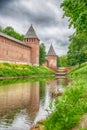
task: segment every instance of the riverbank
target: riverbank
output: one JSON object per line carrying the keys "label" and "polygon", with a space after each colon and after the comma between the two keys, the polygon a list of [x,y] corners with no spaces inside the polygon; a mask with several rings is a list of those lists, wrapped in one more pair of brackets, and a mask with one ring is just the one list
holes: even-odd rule
{"label": "riverbank", "polygon": [[[66,91],[65,91],[61,97],[56,99],[54,103],[55,109],[52,113],[52,114],[48,116],[47,121],[45,123],[45,130],[70,130],[78,125],[79,122],[82,118],[87,112],[87,64],[82,64],[80,68],[77,68],[79,67],[72,69],[74,70],[69,71],[69,74],[73,83],[70,87],[69,85]],[[84,128],[87,126],[81,126],[81,123],[78,127],[78,130],[80,130],[87,129],[87,128]],[[52,108],[52,106],[50,110],[51,112]]]}
{"label": "riverbank", "polygon": [[13,78],[22,78],[20,77],[24,78],[29,76],[33,76],[31,75],[36,76],[41,76],[41,75],[45,76],[49,75],[53,75],[55,72],[46,67],[42,66],[33,66],[20,64],[16,64],[4,63],[0,63],[0,79],[4,79],[8,78],[6,79]]}

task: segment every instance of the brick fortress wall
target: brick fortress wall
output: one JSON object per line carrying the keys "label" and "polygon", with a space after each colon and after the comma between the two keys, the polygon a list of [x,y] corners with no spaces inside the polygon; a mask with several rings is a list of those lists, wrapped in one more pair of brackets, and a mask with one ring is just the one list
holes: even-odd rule
{"label": "brick fortress wall", "polygon": [[31,48],[29,46],[20,44],[18,42],[14,41],[2,36],[0,36],[0,61],[4,61],[2,62],[7,61],[17,63],[15,62],[24,63],[30,64],[31,62]]}
{"label": "brick fortress wall", "polygon": [[57,56],[48,56],[46,57],[48,61],[48,63],[49,65],[47,66],[52,67],[57,67]]}
{"label": "brick fortress wall", "polygon": [[26,44],[29,45],[31,48],[31,64],[34,65],[39,65],[39,39],[35,38],[29,38],[31,39],[26,38],[25,37],[24,42],[28,43]]}

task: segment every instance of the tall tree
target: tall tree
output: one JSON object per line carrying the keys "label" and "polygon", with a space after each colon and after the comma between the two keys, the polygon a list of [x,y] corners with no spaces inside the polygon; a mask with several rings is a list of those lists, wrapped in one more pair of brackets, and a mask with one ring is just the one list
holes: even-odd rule
{"label": "tall tree", "polygon": [[39,56],[40,54],[39,58],[39,62],[41,66],[45,61],[46,59],[45,60],[46,56],[46,53],[45,46],[43,43],[40,45],[40,49]]}
{"label": "tall tree", "polygon": [[83,36],[82,38],[80,34],[80,36],[77,35],[73,36],[75,35],[71,36],[70,40],[71,42],[71,44],[69,46],[68,57],[67,62],[68,60],[68,65],[74,65],[79,64],[80,67],[80,64],[86,61],[87,60],[86,56],[87,58],[87,41]]}
{"label": "tall tree", "polygon": [[57,67],[60,67],[60,58],[61,57],[57,56]]}
{"label": "tall tree", "polygon": [[[64,16],[67,16],[68,18],[69,23],[69,27],[73,27],[72,26],[75,28],[75,32],[70,38],[70,43],[68,55],[68,64],[72,65],[79,64],[86,61],[86,58],[84,57],[87,57],[87,0],[63,0],[62,5],[61,3],[61,7],[62,7],[64,12]],[[77,59],[78,56],[78,61]]]}
{"label": "tall tree", "polygon": [[67,55],[62,55],[64,56],[60,56],[59,59],[60,67],[67,67]]}
{"label": "tall tree", "polygon": [[63,8],[64,12],[64,16],[67,16],[69,18],[68,22],[69,20],[69,24],[70,28],[72,26],[74,26],[75,30],[76,28],[77,33],[78,31],[83,32],[83,30],[87,32],[87,0],[63,0],[63,4],[62,2],[61,7]]}
{"label": "tall tree", "polygon": [[2,26],[0,26],[0,32],[4,31],[3,30]]}
{"label": "tall tree", "polygon": [[24,35],[22,35],[16,32],[13,27],[9,26],[7,26],[4,30],[3,28],[3,32],[8,35],[22,41],[24,37]]}

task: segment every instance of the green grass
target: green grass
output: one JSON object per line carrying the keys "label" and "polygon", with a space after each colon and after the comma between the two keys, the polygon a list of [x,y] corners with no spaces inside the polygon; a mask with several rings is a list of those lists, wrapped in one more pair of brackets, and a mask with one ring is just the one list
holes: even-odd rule
{"label": "green grass", "polygon": [[55,108],[51,115],[50,115],[45,123],[45,130],[71,130],[71,128],[75,127],[78,123],[79,121],[86,112],[87,114],[87,64],[85,64],[80,67],[82,68],[72,70],[68,73],[71,74],[72,74],[72,78],[73,82],[72,86],[69,86],[61,97],[55,100],[54,104]]}
{"label": "green grass", "polygon": [[82,63],[84,64],[81,64],[80,68],[77,66],[72,69],[67,73],[72,74],[77,71],[84,68],[85,67],[87,67],[87,63]]}
{"label": "green grass", "polygon": [[33,75],[36,76],[47,75],[54,74],[54,71],[51,70],[46,67],[42,66],[33,66],[20,64],[16,64],[4,63],[0,63],[0,77],[16,76],[29,76]]}

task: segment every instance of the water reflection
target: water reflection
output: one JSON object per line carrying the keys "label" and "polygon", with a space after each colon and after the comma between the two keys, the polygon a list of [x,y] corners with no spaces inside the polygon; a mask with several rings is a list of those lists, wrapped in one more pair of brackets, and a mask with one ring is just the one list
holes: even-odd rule
{"label": "water reflection", "polygon": [[54,89],[65,89],[65,87],[64,87],[67,83],[69,81],[65,80],[59,80],[55,79],[57,80],[46,81],[34,82],[21,83],[17,84],[13,84],[2,86],[0,86],[0,130],[29,130],[32,124],[37,122],[39,120],[45,117],[47,114],[46,110],[49,105],[50,101],[51,103],[53,99],[51,95],[52,92],[56,90]]}

